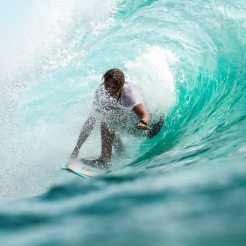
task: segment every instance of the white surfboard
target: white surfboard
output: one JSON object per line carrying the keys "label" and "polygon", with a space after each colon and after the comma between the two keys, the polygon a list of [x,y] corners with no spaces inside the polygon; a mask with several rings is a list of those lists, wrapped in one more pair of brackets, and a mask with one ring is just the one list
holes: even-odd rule
{"label": "white surfboard", "polygon": [[99,176],[109,171],[104,170],[96,169],[98,168],[91,167],[83,163],[84,162],[80,160],[72,160],[74,161],[69,161],[63,169],[69,171],[82,177],[90,178],[93,177]]}

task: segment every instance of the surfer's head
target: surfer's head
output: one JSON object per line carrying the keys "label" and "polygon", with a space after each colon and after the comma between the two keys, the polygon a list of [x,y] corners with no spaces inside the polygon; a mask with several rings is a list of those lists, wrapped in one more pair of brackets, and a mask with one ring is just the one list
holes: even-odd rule
{"label": "surfer's head", "polygon": [[125,81],[125,77],[123,71],[117,68],[113,68],[109,70],[108,70],[102,77],[105,88],[110,95],[114,97],[119,97],[121,93],[121,91],[124,85]]}

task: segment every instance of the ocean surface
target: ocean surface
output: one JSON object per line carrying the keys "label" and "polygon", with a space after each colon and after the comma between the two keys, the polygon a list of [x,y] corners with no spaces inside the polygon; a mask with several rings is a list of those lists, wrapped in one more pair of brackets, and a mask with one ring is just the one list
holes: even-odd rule
{"label": "ocean surface", "polygon": [[[0,26],[0,84],[1,88],[0,111],[0,239],[2,246],[65,245],[131,245],[135,246],[164,245],[176,246],[185,245],[246,245],[246,64],[246,3],[242,0],[169,1],[165,0],[78,0],[8,1],[0,0],[1,21]],[[113,67],[118,67],[124,70],[128,80],[142,89],[148,110],[156,110],[165,120],[165,125],[157,136],[151,139],[124,134],[122,138],[127,151],[121,159],[114,157],[112,171],[102,177],[85,179],[61,170],[73,150],[83,123],[89,114],[95,90],[100,83],[103,72]],[[97,157],[100,153],[100,136],[98,126],[80,151],[80,157]]]}

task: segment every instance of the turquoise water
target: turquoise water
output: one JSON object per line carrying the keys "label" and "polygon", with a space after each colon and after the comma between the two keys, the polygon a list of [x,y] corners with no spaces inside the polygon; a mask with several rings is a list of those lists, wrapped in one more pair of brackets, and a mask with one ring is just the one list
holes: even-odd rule
{"label": "turquoise water", "polygon": [[[100,0],[86,1],[43,1],[39,3],[30,0],[23,4],[13,0],[9,3],[0,1],[1,20],[0,63],[1,73],[0,80],[2,93],[0,103],[1,134],[0,197],[0,232],[2,245],[217,245],[245,245],[246,211],[246,152],[245,129],[246,33],[246,6],[244,1],[133,1]],[[124,135],[123,140],[128,149],[125,158],[113,160],[113,170],[110,174],[94,179],[83,179],[60,170],[75,145],[81,127],[89,112],[94,93],[104,72],[111,67],[121,67],[130,81],[142,87],[147,109],[156,109],[166,120],[165,125],[157,137],[150,140]],[[100,150],[99,133],[97,129],[81,150],[80,156],[98,155]]]}

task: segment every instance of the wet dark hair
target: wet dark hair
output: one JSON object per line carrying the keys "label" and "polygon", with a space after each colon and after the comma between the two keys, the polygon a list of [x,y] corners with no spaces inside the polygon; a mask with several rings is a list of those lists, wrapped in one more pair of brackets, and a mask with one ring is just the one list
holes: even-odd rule
{"label": "wet dark hair", "polygon": [[103,82],[104,83],[110,80],[114,81],[113,82],[119,89],[123,87],[125,82],[125,77],[123,71],[117,68],[113,68],[106,71],[106,72],[103,76],[102,78]]}

